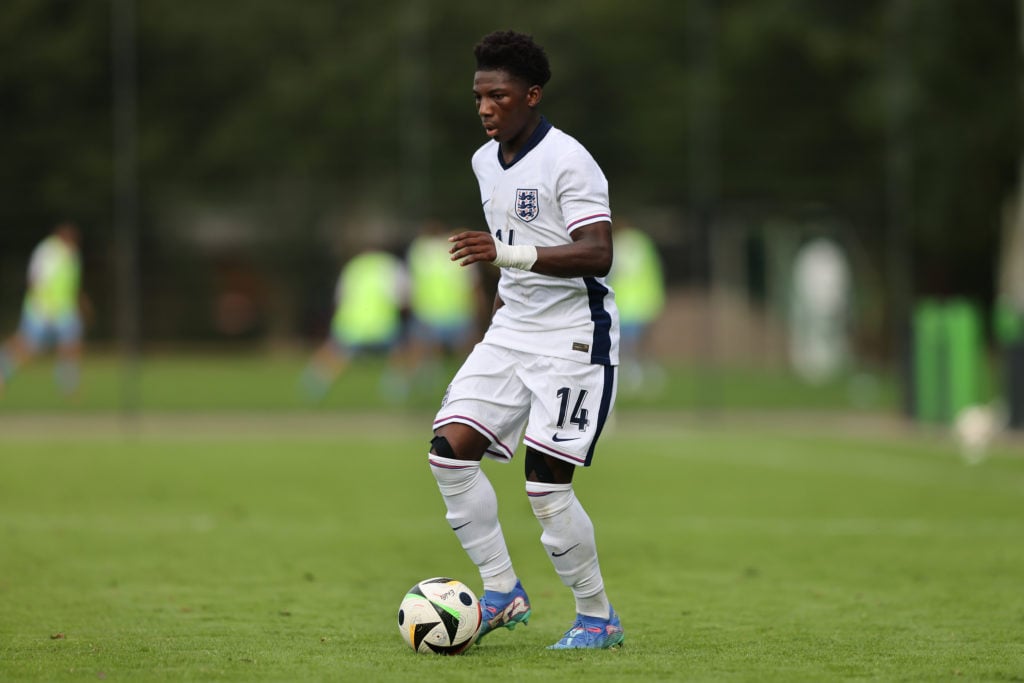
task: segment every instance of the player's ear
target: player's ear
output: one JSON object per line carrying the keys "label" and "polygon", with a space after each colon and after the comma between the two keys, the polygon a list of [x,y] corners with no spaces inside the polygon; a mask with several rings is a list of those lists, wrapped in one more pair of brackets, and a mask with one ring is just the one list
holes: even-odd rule
{"label": "player's ear", "polygon": [[542,98],[543,90],[540,85],[533,85],[528,88],[526,95],[526,101],[528,106],[532,108],[536,107],[540,102]]}

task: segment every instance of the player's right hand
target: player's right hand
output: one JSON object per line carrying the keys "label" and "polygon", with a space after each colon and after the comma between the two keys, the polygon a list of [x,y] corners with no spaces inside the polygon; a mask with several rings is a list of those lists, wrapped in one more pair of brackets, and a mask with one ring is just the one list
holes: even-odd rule
{"label": "player's right hand", "polygon": [[449,241],[452,245],[449,251],[451,255],[451,260],[459,262],[461,266],[467,266],[479,262],[493,262],[497,255],[493,237],[488,231],[465,231],[449,237]]}

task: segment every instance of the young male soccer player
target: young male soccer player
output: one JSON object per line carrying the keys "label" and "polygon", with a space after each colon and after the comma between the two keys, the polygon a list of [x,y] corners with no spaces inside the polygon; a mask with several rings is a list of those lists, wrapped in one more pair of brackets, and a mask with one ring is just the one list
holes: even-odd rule
{"label": "young male soccer player", "polygon": [[452,259],[464,266],[488,261],[502,268],[490,326],[450,383],[435,419],[429,462],[447,508],[447,519],[484,581],[482,638],[497,628],[528,622],[532,605],[514,570],[499,523],[495,491],[479,466],[484,455],[505,462],[511,460],[524,429],[526,493],[542,529],[541,541],[562,581],[572,589],[576,602],[576,622],[551,649],[608,648],[623,643],[623,628],[605,593],[591,521],[573,492],[575,467],[589,465],[615,398],[618,355],[618,317],[613,293],[604,280],[613,260],[607,181],[594,159],[576,140],[551,125],[537,110],[550,74],[546,53],[529,36],[509,31],[489,34],[475,47],[476,65],[473,87],[478,113],[489,140],[474,154],[472,162],[490,232],[462,232],[450,238]]}

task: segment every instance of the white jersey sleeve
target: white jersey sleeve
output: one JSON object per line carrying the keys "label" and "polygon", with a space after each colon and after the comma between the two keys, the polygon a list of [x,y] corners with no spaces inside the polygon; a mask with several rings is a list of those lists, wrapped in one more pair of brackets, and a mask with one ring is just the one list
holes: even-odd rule
{"label": "white jersey sleeve", "polygon": [[560,176],[557,180],[556,186],[560,191],[559,200],[566,225],[566,229],[569,233],[578,228],[592,223],[611,220],[608,196],[608,185],[603,174],[592,157],[580,146],[564,159],[565,163],[559,170]]}

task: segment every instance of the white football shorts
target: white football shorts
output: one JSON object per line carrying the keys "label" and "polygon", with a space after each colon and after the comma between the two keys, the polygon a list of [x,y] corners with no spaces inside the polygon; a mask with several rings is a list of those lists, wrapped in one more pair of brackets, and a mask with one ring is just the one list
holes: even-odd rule
{"label": "white football shorts", "polygon": [[485,455],[500,461],[511,461],[521,437],[526,446],[576,465],[589,466],[599,437],[613,408],[617,387],[617,367],[524,353],[485,343],[478,343],[448,386],[433,424],[434,429],[455,422],[466,424],[492,440]]}

